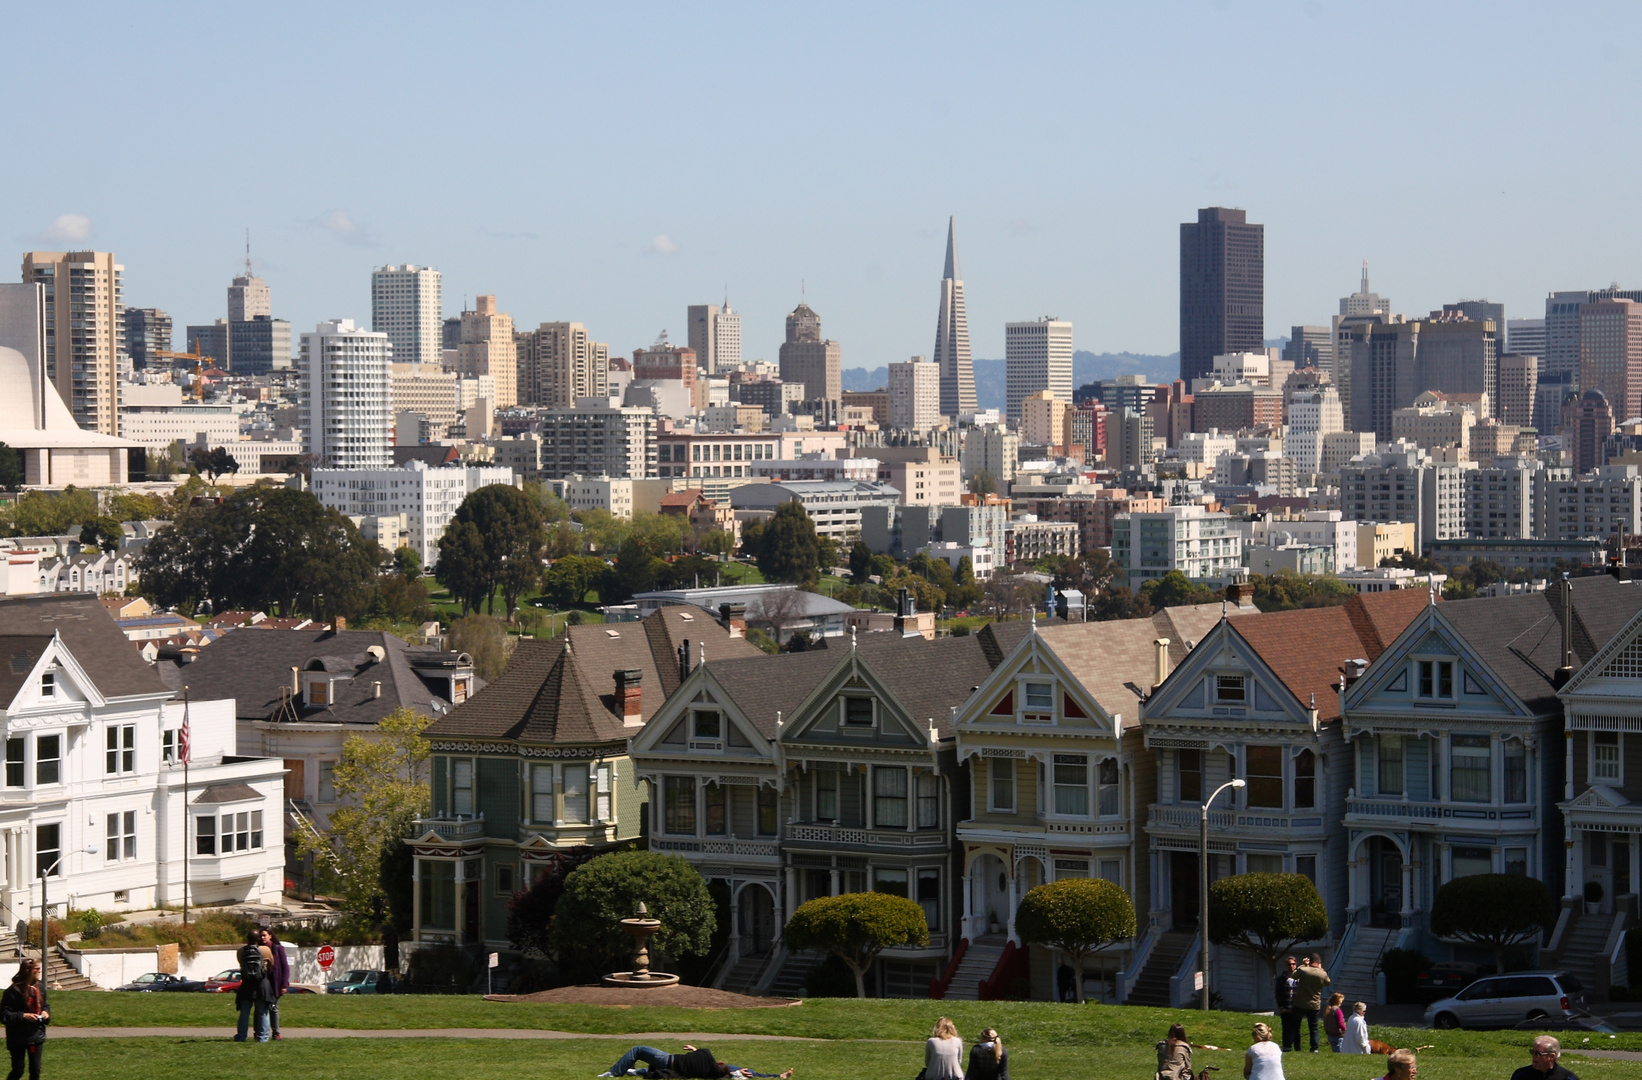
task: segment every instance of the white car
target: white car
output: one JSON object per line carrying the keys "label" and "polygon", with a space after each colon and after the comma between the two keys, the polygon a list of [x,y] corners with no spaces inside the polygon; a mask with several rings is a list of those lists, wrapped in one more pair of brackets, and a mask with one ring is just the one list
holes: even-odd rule
{"label": "white car", "polygon": [[1527,971],[1479,978],[1453,996],[1437,1001],[1424,1012],[1426,1025],[1440,1029],[1463,1028],[1513,1027],[1524,1021],[1548,1017],[1566,1017],[1584,1012],[1585,995],[1583,986],[1568,971]]}

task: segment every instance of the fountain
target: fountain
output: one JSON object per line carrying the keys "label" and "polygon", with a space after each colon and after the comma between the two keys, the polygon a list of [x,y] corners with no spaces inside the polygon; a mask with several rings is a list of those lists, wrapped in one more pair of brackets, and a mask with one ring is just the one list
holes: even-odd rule
{"label": "fountain", "polygon": [[621,920],[620,924],[634,939],[633,971],[615,972],[601,978],[602,985],[625,988],[657,988],[677,985],[680,980],[677,974],[650,971],[647,939],[660,929],[660,920],[649,917],[646,905],[640,901],[635,916]]}

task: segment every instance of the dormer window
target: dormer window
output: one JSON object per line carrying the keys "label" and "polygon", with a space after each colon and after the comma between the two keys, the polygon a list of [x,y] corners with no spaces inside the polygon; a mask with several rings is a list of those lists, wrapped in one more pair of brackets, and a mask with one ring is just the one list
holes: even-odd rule
{"label": "dormer window", "polygon": [[719,713],[711,711],[692,711],[694,737],[698,739],[707,739],[716,740],[721,738],[721,717]]}
{"label": "dormer window", "polygon": [[311,680],[308,685],[308,705],[324,706],[329,704],[329,684],[327,679]]}
{"label": "dormer window", "polygon": [[1037,711],[1047,711],[1053,709],[1053,699],[1052,684],[1046,683],[1027,682],[1025,686],[1025,706],[1028,710]]}
{"label": "dormer window", "polygon": [[871,727],[874,721],[873,708],[873,700],[868,697],[845,697],[844,702],[844,722],[847,727]]}
{"label": "dormer window", "polygon": [[1247,698],[1246,676],[1239,674],[1223,675],[1215,675],[1215,698],[1216,702],[1241,704],[1245,702]]}
{"label": "dormer window", "polygon": [[1445,699],[1454,697],[1454,665],[1452,661],[1420,660],[1418,664],[1418,696],[1425,699],[1440,698]]}
{"label": "dormer window", "polygon": [[50,699],[55,697],[55,691],[56,687],[55,678],[55,673],[51,671],[47,671],[41,674],[40,694],[42,698]]}

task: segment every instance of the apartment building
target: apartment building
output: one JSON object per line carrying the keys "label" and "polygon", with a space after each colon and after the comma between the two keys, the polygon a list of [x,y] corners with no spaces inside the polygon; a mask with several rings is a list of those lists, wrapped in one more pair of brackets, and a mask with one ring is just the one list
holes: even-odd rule
{"label": "apartment building", "polygon": [[1230,527],[1229,515],[1197,505],[1183,505],[1160,510],[1115,515],[1112,525],[1112,559],[1131,589],[1138,590],[1145,581],[1162,577],[1178,569],[1191,579],[1218,585],[1243,578],[1241,536]]}
{"label": "apartment building", "polygon": [[298,368],[304,452],[326,469],[386,469],[390,464],[393,441],[391,340],[387,333],[363,330],[347,319],[321,322],[314,332],[302,334]]}
{"label": "apartment building", "polygon": [[472,310],[464,310],[461,316],[455,371],[466,377],[490,377],[495,387],[490,399],[492,408],[507,409],[519,403],[518,375],[519,367],[514,325],[511,316],[498,310],[495,295],[477,295]]}
{"label": "apartment building", "polygon": [[44,368],[79,426],[108,436],[119,436],[120,368],[126,353],[123,269],[112,253],[87,251],[69,252],[29,251],[22,258],[22,282],[42,285],[44,292]]}
{"label": "apartment building", "polygon": [[542,477],[559,479],[574,474],[625,477],[648,477],[657,475],[657,450],[654,413],[644,408],[627,408],[585,403],[581,407],[547,409],[540,414],[541,470]]}
{"label": "apartment building", "polygon": [[585,325],[575,322],[541,323],[537,330],[516,334],[517,394],[519,403],[558,409],[575,408],[583,398],[608,398],[610,394],[610,361],[608,344],[593,341]]}
{"label": "apartment building", "polygon": [[457,509],[468,495],[489,484],[517,485],[512,469],[493,466],[462,466],[430,467],[421,460],[413,459],[400,466],[384,468],[313,468],[310,489],[323,505],[349,516],[405,515],[408,543],[431,569],[439,560],[439,542]]}
{"label": "apartment building", "polygon": [[442,277],[439,271],[431,267],[407,264],[378,267],[372,271],[372,330],[385,335],[392,346],[392,358],[398,362],[438,365],[442,359]]}
{"label": "apartment building", "polygon": [[1467,521],[1463,482],[1465,473],[1476,468],[1476,462],[1437,461],[1420,448],[1407,447],[1364,456],[1341,469],[1340,508],[1348,517],[1361,522],[1394,521],[1414,523],[1422,548],[1434,540],[1459,538],[1467,534]]}

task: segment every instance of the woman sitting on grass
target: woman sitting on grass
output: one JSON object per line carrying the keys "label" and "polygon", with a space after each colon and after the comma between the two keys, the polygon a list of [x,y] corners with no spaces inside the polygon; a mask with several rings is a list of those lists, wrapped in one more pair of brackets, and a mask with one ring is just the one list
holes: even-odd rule
{"label": "woman sitting on grass", "polygon": [[962,1056],[963,1045],[953,1023],[948,1017],[943,1016],[938,1019],[932,1035],[926,1042],[924,1080],[963,1080]]}
{"label": "woman sitting on grass", "polygon": [[1170,1027],[1166,1040],[1157,1043],[1158,1063],[1156,1080],[1192,1080],[1192,1049],[1182,1024],[1175,1024]]}
{"label": "woman sitting on grass", "polygon": [[1266,1023],[1256,1023],[1253,1027],[1254,1042],[1246,1053],[1243,1074],[1246,1080],[1285,1080],[1282,1061],[1284,1053],[1279,1046],[1271,1041],[1272,1030]]}
{"label": "woman sitting on grass", "polygon": [[968,1070],[965,1075],[965,1080],[1009,1080],[1008,1055],[996,1030],[989,1027],[980,1032],[980,1041],[971,1049]]}

